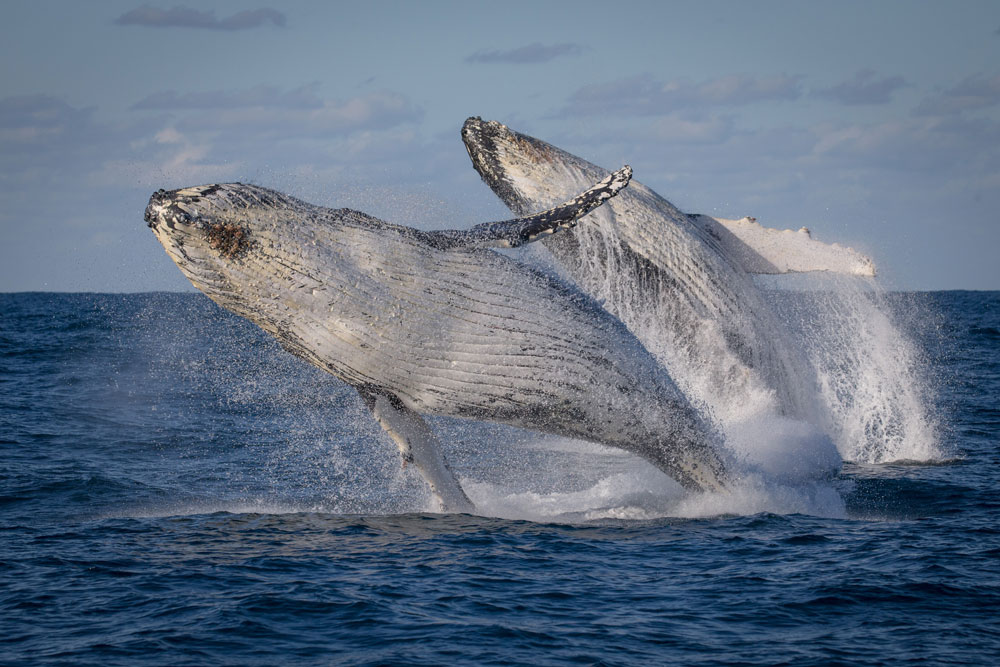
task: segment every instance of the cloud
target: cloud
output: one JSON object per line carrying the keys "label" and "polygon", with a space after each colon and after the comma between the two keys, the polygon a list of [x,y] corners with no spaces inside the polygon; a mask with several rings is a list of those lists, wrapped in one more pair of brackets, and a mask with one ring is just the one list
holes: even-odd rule
{"label": "cloud", "polygon": [[478,51],[465,58],[465,62],[472,63],[497,64],[503,63],[508,64],[539,64],[547,62],[561,56],[575,56],[583,52],[583,47],[574,43],[564,43],[552,45],[546,45],[536,42],[525,46],[505,51],[496,50],[488,51]]}
{"label": "cloud", "polygon": [[135,110],[180,110],[203,109],[224,109],[258,107],[311,109],[323,107],[323,101],[315,94],[319,84],[310,84],[285,92],[275,86],[260,85],[243,91],[213,91],[179,94],[173,90],[154,93],[141,100],[131,107]]}
{"label": "cloud", "polygon": [[974,75],[966,78],[953,87],[926,98],[915,110],[915,115],[947,115],[988,108],[1000,105],[1000,74],[992,76]]}
{"label": "cloud", "polygon": [[403,95],[387,91],[372,92],[346,99],[323,99],[316,95],[316,86],[312,84],[286,92],[271,86],[258,86],[244,91],[209,91],[181,94],[171,91],[154,93],[132,106],[137,110],[161,110],[177,112],[175,126],[185,133],[206,132],[230,138],[241,146],[250,135],[256,140],[300,137],[313,140],[356,132],[385,130],[402,124],[419,122],[424,112]]}
{"label": "cloud", "polygon": [[969,173],[984,174],[1000,172],[1000,156],[991,148],[1000,144],[1000,123],[987,119],[959,117],[916,117],[890,120],[878,123],[849,125],[826,125],[813,128],[817,141],[812,152],[812,158],[827,164],[855,165],[863,168],[888,170],[896,174],[921,172],[943,179],[959,172],[967,179]]}
{"label": "cloud", "polygon": [[[388,172],[422,182],[426,179],[426,146],[412,120],[421,117],[421,110],[403,96],[387,92],[342,99],[320,99],[320,107],[292,103],[299,92],[315,92],[308,85],[298,91],[277,91],[282,104],[266,106],[258,88],[194,98],[182,92],[160,97],[162,107],[112,116],[49,94],[0,98],[0,217],[0,278],[7,289],[80,289],[147,289],[184,286],[143,224],[141,215],[150,192],[156,189],[235,180],[261,182],[291,190],[302,185],[294,174],[319,174],[307,184],[329,194],[333,184],[355,182],[360,192],[367,183],[384,183]],[[395,177],[392,189],[398,190],[403,179]]]}
{"label": "cloud", "polygon": [[840,83],[830,88],[820,90],[815,92],[816,96],[833,100],[845,105],[876,105],[890,102],[892,93],[907,84],[901,75],[877,78],[875,71],[868,69],[864,69],[857,72],[852,79]]}
{"label": "cloud", "polygon": [[145,5],[125,13],[118,17],[114,22],[119,25],[135,25],[151,27],[171,27],[196,28],[232,31],[259,27],[267,23],[282,27],[286,24],[286,16],[275,9],[269,8],[242,11],[220,20],[216,18],[213,11],[202,11],[179,5],[167,10]]}
{"label": "cloud", "polygon": [[[390,91],[375,91],[344,98],[324,98],[318,95],[317,86],[312,84],[287,91],[271,86],[258,86],[250,89],[191,93],[170,91],[154,93],[132,107],[137,118],[156,119],[158,131],[149,133],[137,149],[145,158],[170,167],[169,177],[188,169],[204,181],[206,165],[250,165],[289,168],[307,167],[317,172],[349,166],[357,173],[380,173],[387,163],[400,161],[387,150],[373,153],[372,146],[395,146],[397,151],[416,140],[416,129],[424,111],[407,97]],[[206,147],[201,153],[195,147]]]}
{"label": "cloud", "polygon": [[11,151],[16,144],[26,145],[46,137],[55,137],[67,134],[87,124],[92,116],[94,109],[76,109],[60,99],[49,95],[38,94],[3,98],[0,102],[0,145]]}
{"label": "cloud", "polygon": [[734,130],[732,117],[728,116],[722,117],[715,116],[700,118],[691,116],[672,114],[654,120],[650,130],[653,138],[672,144],[690,143],[695,144],[711,144],[724,142],[732,136]]}
{"label": "cloud", "polygon": [[766,101],[794,100],[801,96],[800,77],[783,75],[760,78],[747,75],[732,75],[697,83],[684,79],[658,81],[646,75],[621,79],[607,83],[590,85],[579,89],[570,96],[569,105],[561,113],[572,115],[587,115],[607,113],[641,115],[661,115],[684,109],[716,107],[732,107]]}
{"label": "cloud", "polygon": [[[175,167],[185,164],[205,164],[204,155],[194,156],[189,145],[176,136],[163,132],[163,118],[134,118],[126,122],[107,122],[101,119],[94,108],[77,108],[60,99],[47,95],[33,95],[0,99],[0,180],[9,186],[5,194],[10,198],[19,197],[21,193],[46,191],[59,192],[62,198],[82,200],[81,189],[87,193],[85,197],[92,198],[107,188],[120,189],[123,183],[134,183],[144,173],[154,173],[162,177],[163,165]],[[114,179],[106,179],[101,176],[111,164],[118,165]],[[67,194],[73,186],[79,191]]]}
{"label": "cloud", "polygon": [[[0,98],[0,182],[6,183],[7,200],[21,192],[64,191],[70,182],[80,187],[119,188],[126,184],[176,184],[248,177],[244,169],[270,165],[315,165],[319,168],[344,165],[377,173],[391,156],[388,149],[377,155],[366,153],[374,146],[398,146],[415,141],[413,128],[424,112],[403,95],[384,91],[343,99],[321,99],[311,85],[285,92],[261,85],[247,90],[193,94],[159,93],[149,97],[142,109],[123,119],[102,119],[95,108],[79,108],[49,94]],[[267,97],[266,92],[275,92],[274,100]]]}

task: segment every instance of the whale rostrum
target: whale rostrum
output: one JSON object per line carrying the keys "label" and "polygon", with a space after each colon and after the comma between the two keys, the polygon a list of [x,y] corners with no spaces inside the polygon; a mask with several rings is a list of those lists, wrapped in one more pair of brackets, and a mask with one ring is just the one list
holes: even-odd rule
{"label": "whale rostrum", "polygon": [[187,278],[219,305],[258,324],[288,350],[356,388],[381,425],[398,445],[403,459],[418,468],[445,511],[473,510],[422,415],[439,415],[503,423],[620,448],[644,457],[690,490],[723,489],[728,478],[717,448],[719,438],[657,362],[619,320],[573,286],[532,269],[489,248],[512,247],[559,233],[627,186],[632,171],[626,166],[565,203],[535,215],[464,230],[424,231],[385,222],[355,210],[319,207],[262,187],[237,183],[200,186],[154,193],[144,214],[148,225]]}

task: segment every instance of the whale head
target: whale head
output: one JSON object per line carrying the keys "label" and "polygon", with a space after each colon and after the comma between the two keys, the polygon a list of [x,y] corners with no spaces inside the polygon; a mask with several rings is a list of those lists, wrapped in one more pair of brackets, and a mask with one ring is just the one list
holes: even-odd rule
{"label": "whale head", "polygon": [[227,291],[232,265],[241,261],[254,245],[254,235],[248,216],[240,214],[248,207],[238,205],[237,185],[214,184],[168,191],[160,190],[153,194],[146,209],[144,219],[171,258],[194,285],[211,296],[215,293]]}
{"label": "whale head", "polygon": [[532,210],[549,206],[564,199],[570,194],[605,176],[607,172],[575,156],[536,138],[521,134],[496,121],[486,121],[478,117],[470,117],[462,127],[462,138],[474,167],[484,181],[511,210],[523,216]]}
{"label": "whale head", "polygon": [[207,254],[231,260],[238,257],[251,247],[254,228],[260,229],[262,223],[269,229],[275,229],[274,212],[281,210],[313,208],[307,204],[281,193],[261,187],[239,183],[228,183],[197,186],[174,190],[159,190],[152,195],[145,211],[144,220],[164,245],[181,245],[213,251]]}
{"label": "whale head", "polygon": [[145,221],[167,253],[193,285],[221,305],[242,314],[247,303],[260,301],[256,291],[274,293],[283,289],[273,272],[264,268],[282,248],[292,247],[299,242],[296,220],[302,218],[310,206],[286,195],[260,187],[238,183],[205,185],[172,190],[159,190],[152,195],[145,211]]}

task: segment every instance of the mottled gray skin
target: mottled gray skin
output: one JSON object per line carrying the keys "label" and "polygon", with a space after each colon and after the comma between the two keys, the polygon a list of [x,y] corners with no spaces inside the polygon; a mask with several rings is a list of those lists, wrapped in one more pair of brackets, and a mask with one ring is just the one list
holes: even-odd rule
{"label": "mottled gray skin", "polygon": [[464,246],[459,232],[425,232],[384,222],[354,210],[321,208],[265,188],[241,184],[222,184],[155,193],[147,209],[146,220],[167,252],[193,284],[220,305],[252,321],[277,338],[285,349],[329,372],[368,395],[386,395],[414,412],[504,423],[617,447],[643,456],[689,489],[723,488],[725,471],[715,450],[715,436],[655,360],[617,319],[575,289],[478,245],[475,233]]}

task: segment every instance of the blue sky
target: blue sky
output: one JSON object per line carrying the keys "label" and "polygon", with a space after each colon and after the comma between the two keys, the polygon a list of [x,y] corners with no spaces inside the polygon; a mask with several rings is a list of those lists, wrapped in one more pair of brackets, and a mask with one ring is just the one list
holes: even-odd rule
{"label": "blue sky", "polygon": [[0,290],[131,291],[190,288],[145,227],[141,215],[152,190],[221,181],[250,181],[287,191],[316,203],[357,208],[393,221],[427,227],[460,227],[507,216],[507,211],[473,172],[458,131],[470,114],[498,120],[610,168],[630,162],[637,177],[685,210],[727,217],[754,215],[766,226],[813,229],[814,237],[860,248],[875,257],[887,286],[907,289],[1000,288],[1000,2],[617,2],[478,3],[474,2],[203,2],[180,5],[168,2],[15,2],[4,5],[0,49]]}

